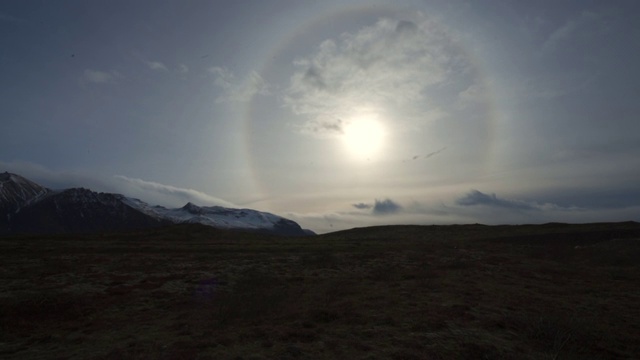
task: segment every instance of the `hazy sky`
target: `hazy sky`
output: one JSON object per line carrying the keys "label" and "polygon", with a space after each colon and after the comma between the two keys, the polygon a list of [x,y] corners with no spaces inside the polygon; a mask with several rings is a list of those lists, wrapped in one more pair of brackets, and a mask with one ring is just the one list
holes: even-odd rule
{"label": "hazy sky", "polygon": [[176,207],[188,202],[252,208],[288,217],[318,232],[378,224],[524,223],[640,220],[640,30],[638,1],[502,1],[374,1],[259,0],[255,1],[55,1],[0,1],[0,171],[15,172],[54,189],[79,186],[137,197],[150,203]]}

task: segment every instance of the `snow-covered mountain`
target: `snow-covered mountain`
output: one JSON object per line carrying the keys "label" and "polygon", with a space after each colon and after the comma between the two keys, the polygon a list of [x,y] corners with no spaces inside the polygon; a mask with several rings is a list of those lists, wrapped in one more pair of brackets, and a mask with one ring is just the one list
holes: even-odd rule
{"label": "snow-covered mountain", "polygon": [[23,207],[10,216],[9,233],[67,233],[123,231],[148,228],[171,224],[171,222],[150,217],[127,205],[124,196],[119,194],[99,193],[83,188],[74,188],[61,191],[50,191],[46,196]]}
{"label": "snow-covered mountain", "polygon": [[36,201],[48,194],[50,190],[26,179],[18,175],[5,172],[0,174],[0,211],[14,212],[34,201]]}
{"label": "snow-covered mountain", "polygon": [[152,217],[171,221],[173,223],[199,223],[205,225],[223,229],[238,229],[254,231],[275,233],[283,235],[313,235],[311,231],[302,229],[298,224],[293,221],[270,213],[257,211],[250,209],[236,209],[217,206],[207,207],[200,207],[190,202],[181,208],[168,209],[160,206],[151,206],[137,199],[127,198],[126,202],[131,206]]}
{"label": "snow-covered mountain", "polygon": [[52,191],[15,174],[5,173],[0,175],[0,234],[23,233],[62,233],[119,231],[141,229],[183,223],[197,223],[218,228],[259,232],[282,235],[298,236],[313,235],[311,231],[303,229],[294,221],[272,214],[249,209],[235,209],[220,207],[202,207],[189,203],[181,208],[169,209],[159,206],[152,206],[140,200],[126,197],[119,194],[99,193],[83,188],[74,188],[61,191]]}

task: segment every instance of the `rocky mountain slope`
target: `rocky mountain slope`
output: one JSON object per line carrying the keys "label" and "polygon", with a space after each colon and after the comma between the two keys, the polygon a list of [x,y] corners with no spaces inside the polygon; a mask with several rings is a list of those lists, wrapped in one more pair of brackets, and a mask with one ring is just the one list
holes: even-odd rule
{"label": "rocky mountain slope", "polygon": [[249,209],[233,209],[221,207],[201,207],[188,202],[183,208],[169,209],[159,206],[152,206],[140,200],[127,197],[121,194],[99,193],[83,188],[75,188],[59,191],[50,190],[18,175],[4,172],[0,177],[0,234],[33,233],[79,233],[135,230],[184,223],[198,223],[217,228],[232,229],[293,236],[312,235],[312,232],[303,229],[295,222],[273,214]]}

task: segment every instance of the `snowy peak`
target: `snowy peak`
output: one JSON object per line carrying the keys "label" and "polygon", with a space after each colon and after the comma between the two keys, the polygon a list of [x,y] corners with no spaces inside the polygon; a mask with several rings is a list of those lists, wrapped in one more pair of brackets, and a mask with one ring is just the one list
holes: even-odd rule
{"label": "snowy peak", "polygon": [[35,183],[27,179],[15,174],[5,172],[0,174],[0,212],[14,213],[18,211],[23,207],[43,197],[48,194],[50,190]]}
{"label": "snowy peak", "polygon": [[181,208],[183,210],[191,214],[199,214],[202,212],[202,208],[190,202],[189,201],[186,205]]}
{"label": "snowy peak", "polygon": [[57,233],[119,231],[148,228],[183,223],[197,223],[217,228],[250,231],[281,235],[298,236],[314,235],[308,230],[304,230],[294,221],[269,213],[248,209],[235,209],[216,206],[199,206],[190,202],[180,208],[170,209],[160,206],[152,206],[138,199],[130,198],[120,194],[100,193],[84,188],[73,188],[60,191],[52,191],[18,175],[0,172],[0,234],[25,233]]}
{"label": "snowy peak", "polygon": [[69,203],[75,203],[79,205],[83,205],[86,207],[94,206],[99,204],[109,206],[120,206],[124,199],[124,196],[119,194],[103,193],[99,193],[83,188],[71,188],[56,194],[56,200]]}
{"label": "snowy peak", "polygon": [[25,206],[8,218],[5,224],[0,224],[0,233],[48,234],[57,233],[88,233],[139,230],[171,224],[170,222],[147,215],[131,207],[124,201],[125,197],[119,194],[99,193],[83,188],[73,188],[61,191],[52,191],[46,196]]}
{"label": "snowy peak", "polygon": [[249,209],[237,209],[214,206],[209,207],[196,205],[190,202],[180,208],[169,209],[159,206],[151,207],[145,203],[137,199],[126,198],[125,202],[130,206],[137,209],[142,212],[160,219],[167,220],[173,223],[197,223],[222,229],[230,229],[251,231],[269,233],[282,235],[305,236],[314,234],[311,231],[302,229],[298,224],[293,221],[270,213]]}

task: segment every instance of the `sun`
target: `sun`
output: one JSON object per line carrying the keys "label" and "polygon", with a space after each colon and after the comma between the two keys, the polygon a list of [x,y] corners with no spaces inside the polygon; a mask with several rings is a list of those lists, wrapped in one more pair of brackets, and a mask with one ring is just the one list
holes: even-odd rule
{"label": "sun", "polygon": [[342,136],[342,140],[349,155],[353,158],[359,160],[369,160],[379,154],[383,147],[385,140],[385,129],[382,123],[374,117],[358,117],[348,122],[344,127]]}

